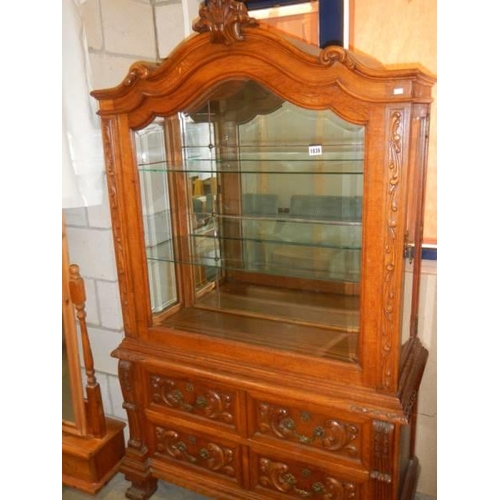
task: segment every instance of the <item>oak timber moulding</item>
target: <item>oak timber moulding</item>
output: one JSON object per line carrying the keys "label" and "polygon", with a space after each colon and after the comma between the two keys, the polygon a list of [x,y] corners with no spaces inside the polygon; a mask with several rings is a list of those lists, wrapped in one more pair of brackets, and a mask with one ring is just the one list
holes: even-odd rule
{"label": "oak timber moulding", "polygon": [[[158,65],[136,62],[118,87],[92,92],[100,106],[111,210],[125,332],[125,338],[115,351],[131,435],[121,469],[131,483],[127,497],[145,500],[154,493],[159,478],[218,499],[295,498],[382,500],[414,498],[419,465],[415,454],[416,400],[428,354],[418,337],[418,307],[423,203],[431,90],[435,78],[419,69],[387,70],[381,64],[334,45],[320,50],[250,18],[242,1],[214,0],[203,3],[192,34]],[[410,321],[403,321],[404,288],[410,291]],[[403,272],[409,260],[414,272]]]}

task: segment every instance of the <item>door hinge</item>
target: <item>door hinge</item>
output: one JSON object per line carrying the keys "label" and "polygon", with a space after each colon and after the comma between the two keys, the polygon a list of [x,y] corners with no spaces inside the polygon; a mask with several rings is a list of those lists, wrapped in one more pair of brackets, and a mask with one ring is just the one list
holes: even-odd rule
{"label": "door hinge", "polygon": [[412,264],[414,258],[415,250],[415,246],[414,242],[410,242],[409,237],[409,231],[407,230],[405,231],[404,242],[404,258],[408,258],[409,259],[409,263]]}

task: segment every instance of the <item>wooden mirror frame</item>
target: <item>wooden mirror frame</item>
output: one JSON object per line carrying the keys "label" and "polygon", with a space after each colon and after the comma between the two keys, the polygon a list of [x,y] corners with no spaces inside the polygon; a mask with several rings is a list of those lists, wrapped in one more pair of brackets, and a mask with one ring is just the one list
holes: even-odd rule
{"label": "wooden mirror frame", "polygon": [[62,419],[62,431],[69,434],[82,435],[86,435],[86,425],[81,373],[80,371],[79,356],[78,338],[73,304],[71,300],[69,283],[70,279],[69,273],[70,265],[68,245],[65,227],[64,215],[63,213],[62,232],[62,313],[63,331],[65,346],[67,353],[69,381],[74,417],[74,421]]}
{"label": "wooden mirror frame", "polygon": [[[63,420],[62,425],[62,483],[90,494],[96,494],[117,472],[125,453],[124,432],[125,422],[105,417],[101,396],[100,386],[95,377],[92,354],[86,324],[85,302],[86,298],[84,282],[79,273],[79,266],[70,263],[68,246],[63,213],[62,236],[62,314],[64,335],[68,357],[68,367],[73,408],[75,418],[74,422]],[[81,352],[87,377],[84,394],[80,366],[80,350],[77,329],[77,321],[79,325],[81,342]]]}

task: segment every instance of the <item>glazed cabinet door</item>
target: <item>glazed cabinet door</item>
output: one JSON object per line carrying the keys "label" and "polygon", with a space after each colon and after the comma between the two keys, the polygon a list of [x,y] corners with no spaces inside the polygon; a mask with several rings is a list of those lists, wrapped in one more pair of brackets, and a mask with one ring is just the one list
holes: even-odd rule
{"label": "glazed cabinet door", "polygon": [[172,329],[179,328],[321,358],[357,362],[360,321],[360,283],[362,272],[365,127],[348,122],[330,110],[308,110],[285,101],[262,85],[250,81],[225,84],[216,93],[222,97],[210,99],[195,109],[168,117],[158,117],[144,128],[134,132],[134,145],[141,200],[143,237],[147,266],[149,299],[153,322]]}

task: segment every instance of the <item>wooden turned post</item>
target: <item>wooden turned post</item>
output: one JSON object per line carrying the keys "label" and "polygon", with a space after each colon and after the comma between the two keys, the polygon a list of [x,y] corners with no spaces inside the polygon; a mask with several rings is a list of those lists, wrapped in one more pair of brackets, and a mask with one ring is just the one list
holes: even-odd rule
{"label": "wooden turned post", "polygon": [[85,403],[88,431],[92,436],[100,438],[104,437],[106,433],[106,421],[103,409],[100,386],[95,377],[94,364],[93,357],[87,330],[85,305],[86,297],[84,280],[81,278],[78,265],[72,264],[70,267],[70,273],[69,284],[71,300],[75,307],[76,311],[76,315],[80,326],[84,364],[87,377],[86,392],[87,398]]}

